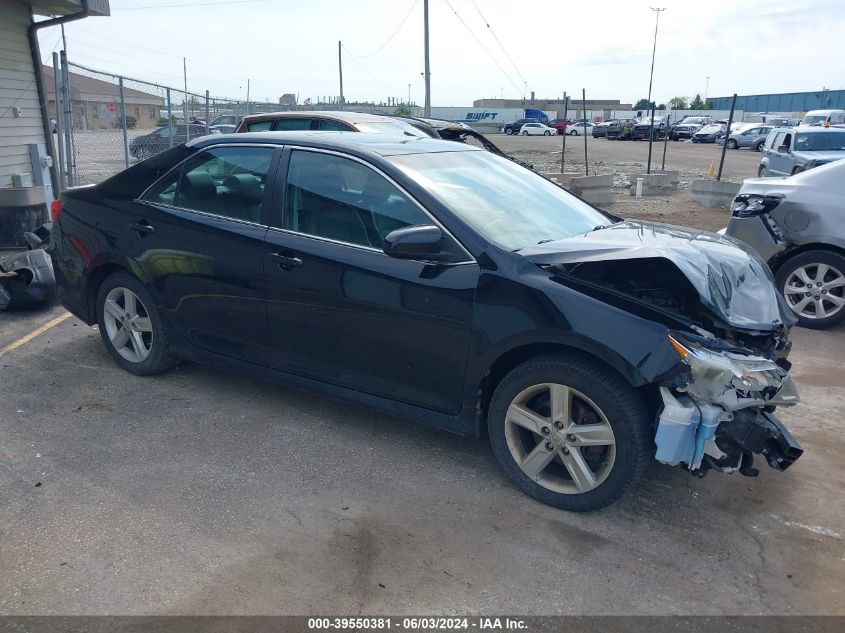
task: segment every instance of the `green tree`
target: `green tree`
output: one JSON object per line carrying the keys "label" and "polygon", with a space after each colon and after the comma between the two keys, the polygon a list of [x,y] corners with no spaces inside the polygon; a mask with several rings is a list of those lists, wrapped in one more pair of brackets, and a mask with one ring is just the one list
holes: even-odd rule
{"label": "green tree", "polygon": [[700,95],[701,94],[696,94],[694,98],[690,104],[689,109],[697,110],[701,110],[705,109],[705,104]]}
{"label": "green tree", "polygon": [[653,105],[655,105],[654,102],[649,102],[646,98],[642,98],[633,105],[633,110],[650,110]]}
{"label": "green tree", "polygon": [[708,100],[708,102],[707,100],[703,109],[706,110],[713,110],[714,108],[714,106],[712,101]]}
{"label": "green tree", "polygon": [[677,96],[670,99],[669,103],[673,110],[684,110],[688,109],[688,102],[686,97],[681,96]]}
{"label": "green tree", "polygon": [[393,113],[394,116],[410,116],[411,114],[410,108],[404,106],[400,106],[395,109]]}
{"label": "green tree", "polygon": [[659,104],[656,109],[661,111],[666,110],[666,104]]}

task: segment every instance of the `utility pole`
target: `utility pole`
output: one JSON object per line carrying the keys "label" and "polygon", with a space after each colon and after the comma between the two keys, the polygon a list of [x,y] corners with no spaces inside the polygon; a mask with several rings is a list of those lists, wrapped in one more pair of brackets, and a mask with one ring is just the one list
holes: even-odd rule
{"label": "utility pole", "polygon": [[[659,13],[666,10],[666,8],[661,8],[649,7],[656,15],[656,19],[654,37],[649,86],[647,102],[647,106],[652,109],[651,123],[649,137],[649,147],[647,167],[647,174],[650,174],[652,153],[654,116],[654,110],[651,97],[652,93],[653,75],[656,50],[656,44],[659,22]],[[668,128],[666,132],[668,135]]]}
{"label": "utility pole", "polygon": [[408,104],[410,107],[411,101],[411,83],[408,83]]}
{"label": "utility pole", "polygon": [[430,76],[429,43],[429,4],[428,0],[424,0],[423,8],[424,12],[424,70],[425,90],[424,113],[424,118],[431,118]]}
{"label": "utility pole", "polygon": [[705,105],[707,101],[707,97],[709,89],[709,84],[710,76],[706,76],[706,85],[704,95],[704,99]]}
{"label": "utility pole", "polygon": [[343,79],[342,61],[341,50],[342,45],[341,41],[338,41],[338,55],[339,77],[339,90],[340,88],[339,99],[340,99],[339,106],[340,110],[344,110],[344,102]]}
{"label": "utility pole", "polygon": [[249,77],[247,81],[246,102],[246,112],[248,116],[250,113],[250,81]]}
{"label": "utility pole", "polygon": [[667,8],[660,8],[650,7],[650,9],[656,13],[656,20],[654,36],[653,51],[651,65],[650,77],[648,95],[647,100],[649,109],[651,106],[651,101],[653,77],[656,49],[656,41],[659,23],[659,13],[665,11]]}

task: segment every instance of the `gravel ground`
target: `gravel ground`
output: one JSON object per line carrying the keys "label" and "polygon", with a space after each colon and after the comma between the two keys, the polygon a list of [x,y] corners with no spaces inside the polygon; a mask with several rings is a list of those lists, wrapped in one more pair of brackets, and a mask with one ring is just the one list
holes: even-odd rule
{"label": "gravel ground", "polygon": [[[728,209],[707,209],[689,199],[689,188],[693,180],[705,178],[712,162],[717,170],[722,148],[717,145],[670,141],[666,147],[666,169],[679,171],[680,181],[678,189],[673,195],[636,198],[629,194],[630,175],[646,173],[648,142],[598,140],[588,136],[587,141],[590,175],[614,174],[614,201],[604,207],[611,213],[627,218],[661,222],[715,231],[725,227],[729,217]],[[490,139],[506,152],[533,165],[539,172],[560,172],[562,137],[529,137],[494,135]],[[759,160],[759,153],[748,150],[728,150],[723,170],[723,180],[738,182],[755,176]],[[566,138],[566,172],[584,174],[584,136]],[[652,169],[661,168],[663,142],[653,145]]]}

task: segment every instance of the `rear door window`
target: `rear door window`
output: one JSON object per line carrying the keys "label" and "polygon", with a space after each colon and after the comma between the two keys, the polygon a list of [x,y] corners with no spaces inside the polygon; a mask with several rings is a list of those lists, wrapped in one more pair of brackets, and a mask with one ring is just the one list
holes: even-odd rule
{"label": "rear door window", "polygon": [[259,121],[254,123],[248,124],[247,128],[249,132],[255,132],[266,131],[270,130],[273,124],[273,120],[268,120],[266,121]]}
{"label": "rear door window", "polygon": [[307,130],[311,129],[313,120],[309,118],[282,118],[275,121],[272,129],[276,131],[286,131]]}
{"label": "rear door window", "polygon": [[261,210],[270,165],[276,148],[269,147],[219,147],[204,151],[190,159],[182,167],[165,176],[143,195],[142,200],[193,210],[233,219],[258,223],[261,219]]}

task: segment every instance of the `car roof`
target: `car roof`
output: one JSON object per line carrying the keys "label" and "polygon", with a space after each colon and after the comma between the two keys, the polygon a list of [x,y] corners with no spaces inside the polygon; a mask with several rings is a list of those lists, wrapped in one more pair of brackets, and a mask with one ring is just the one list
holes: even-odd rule
{"label": "car roof", "polygon": [[291,144],[328,149],[339,149],[363,151],[383,156],[464,151],[485,151],[476,147],[460,143],[452,143],[439,139],[393,134],[368,133],[347,131],[342,132],[328,131],[284,131],[282,132],[255,132],[197,137],[188,142],[187,146],[200,149],[208,145],[256,143],[281,144]]}
{"label": "car roof", "polygon": [[802,126],[800,125],[796,127],[774,127],[772,131],[797,131],[803,133],[820,133],[832,131],[845,133],[845,128],[814,126]]}
{"label": "car roof", "polygon": [[243,118],[248,123],[259,121],[280,119],[287,118],[318,118],[338,120],[352,124],[360,122],[389,120],[392,118],[384,115],[346,111],[286,111],[279,112],[250,115]]}

